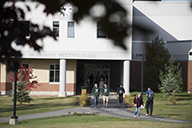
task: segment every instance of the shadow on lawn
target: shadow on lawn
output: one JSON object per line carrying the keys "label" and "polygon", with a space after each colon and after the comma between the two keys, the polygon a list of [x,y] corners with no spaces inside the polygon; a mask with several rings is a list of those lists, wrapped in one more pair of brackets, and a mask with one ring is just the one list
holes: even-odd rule
{"label": "shadow on lawn", "polygon": [[72,98],[68,96],[66,97],[55,97],[43,98],[38,98],[36,99],[35,97],[31,97],[35,100],[54,100],[67,99]]}
{"label": "shadow on lawn", "polygon": [[192,94],[186,93],[188,94],[177,94],[177,96],[182,97],[188,97],[192,98]]}
{"label": "shadow on lawn", "polygon": [[[38,109],[43,108],[44,109],[49,108],[49,109],[53,108],[61,106],[60,107],[64,106],[62,107],[70,106],[74,106],[74,103],[62,103],[58,104],[57,102],[57,104],[45,103],[40,103],[38,104],[23,104],[23,106],[17,106],[16,109],[17,111],[28,110]],[[12,112],[13,110],[13,106],[8,107],[10,108],[2,108],[0,109],[0,113],[3,112]]]}
{"label": "shadow on lawn", "polygon": [[192,100],[192,98],[184,98],[180,97],[176,99],[178,100],[177,101],[190,100]]}

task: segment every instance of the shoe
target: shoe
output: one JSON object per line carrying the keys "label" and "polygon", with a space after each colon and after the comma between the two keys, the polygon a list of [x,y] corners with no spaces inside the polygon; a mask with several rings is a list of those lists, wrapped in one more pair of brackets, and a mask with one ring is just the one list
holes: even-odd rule
{"label": "shoe", "polygon": [[149,114],[144,115],[147,116],[149,116]]}
{"label": "shoe", "polygon": [[104,107],[107,108],[107,107],[108,106]]}
{"label": "shoe", "polygon": [[135,120],[136,116],[134,116],[134,118]]}
{"label": "shoe", "polygon": [[96,106],[95,108],[97,108]]}
{"label": "shoe", "polygon": [[137,118],[140,119],[140,117]]}
{"label": "shoe", "polygon": [[103,108],[104,110],[105,106],[103,106]]}

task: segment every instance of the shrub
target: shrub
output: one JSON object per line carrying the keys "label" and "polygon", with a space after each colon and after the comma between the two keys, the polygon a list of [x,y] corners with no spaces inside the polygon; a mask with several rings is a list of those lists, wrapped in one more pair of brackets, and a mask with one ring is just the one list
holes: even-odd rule
{"label": "shrub", "polygon": [[78,113],[76,111],[72,114],[74,115],[77,115]]}
{"label": "shrub", "polygon": [[80,106],[84,106],[88,104],[87,103],[88,98],[86,93],[83,93],[80,97],[80,101],[79,102]]}
{"label": "shrub", "polygon": [[181,76],[182,72],[182,68],[180,66],[179,68],[180,64],[179,62],[177,66],[174,65],[175,60],[171,57],[169,60],[170,65],[169,63],[168,67],[166,64],[165,67],[165,73],[163,73],[160,69],[160,73],[159,75],[161,82],[160,86],[159,84],[159,89],[163,94],[164,92],[164,97],[167,96],[169,97],[169,101],[173,103],[174,104],[176,104],[176,94],[181,92],[182,90],[183,80]]}
{"label": "shrub", "polygon": [[129,107],[133,107],[134,105],[133,99],[134,101],[134,99],[135,98],[130,95],[125,95],[124,100],[125,98],[125,102],[128,106]]}
{"label": "shrub", "polygon": [[177,92],[176,94],[175,90],[169,98],[169,101],[173,103],[174,104],[176,104],[177,97],[176,96]]}

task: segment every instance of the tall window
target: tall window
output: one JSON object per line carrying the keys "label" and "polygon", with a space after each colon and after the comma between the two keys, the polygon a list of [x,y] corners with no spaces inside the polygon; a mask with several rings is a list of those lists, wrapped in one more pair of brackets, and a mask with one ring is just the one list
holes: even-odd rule
{"label": "tall window", "polygon": [[107,36],[107,35],[103,30],[103,29],[100,24],[101,23],[97,23],[97,38],[106,38]]}
{"label": "tall window", "polygon": [[59,37],[59,21],[53,21],[53,30],[55,34],[56,37]]}
{"label": "tall window", "polygon": [[70,38],[74,38],[74,22],[68,22],[68,37]]}
{"label": "tall window", "polygon": [[59,64],[50,64],[50,69],[49,82],[59,82],[59,74],[60,76],[59,72],[60,74],[60,69]]}

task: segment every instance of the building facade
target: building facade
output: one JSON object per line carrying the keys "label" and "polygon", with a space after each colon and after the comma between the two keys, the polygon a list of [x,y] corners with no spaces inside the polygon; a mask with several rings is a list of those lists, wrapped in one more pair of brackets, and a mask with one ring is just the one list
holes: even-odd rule
{"label": "building facade", "polygon": [[[85,18],[78,24],[73,21],[70,13],[67,17],[65,17],[59,14],[52,16],[47,17],[42,13],[43,7],[39,6],[36,10],[34,5],[36,4],[30,3],[30,7],[34,6],[34,11],[31,13],[26,15],[28,20],[37,23],[49,26],[57,33],[57,42],[50,38],[45,38],[42,43],[43,49],[40,53],[36,52],[32,49],[27,46],[21,49],[23,54],[21,62],[22,64],[29,65],[33,63],[34,67],[33,69],[34,73],[38,78],[41,85],[37,88],[31,90],[31,95],[54,95],[63,96],[70,95],[79,94],[81,86],[87,86],[90,91],[93,82],[100,80],[102,76],[107,84],[115,91],[118,86],[123,82],[126,94],[129,94],[129,87],[130,63],[132,55],[132,36],[126,38],[126,47],[130,48],[127,50],[123,50],[120,48],[113,45],[111,41],[107,38],[107,34],[103,33],[99,23],[93,22],[90,18]],[[8,94],[11,88],[11,84],[8,80],[10,74],[6,72],[6,65],[1,64],[1,94]],[[131,14],[127,19],[132,24],[132,1],[119,0],[120,4],[124,6]],[[94,80],[90,84],[89,77],[93,73]],[[73,13],[73,8],[70,4],[65,6],[69,6]],[[96,11],[99,13],[100,9]],[[18,46],[13,46],[16,48]]]}
{"label": "building facade", "polygon": [[[183,74],[185,90],[184,91],[192,92],[192,34],[192,23],[191,25],[192,17],[192,10],[190,7],[190,2],[161,1],[157,2],[136,1],[134,2],[126,0],[118,0],[119,3],[129,12],[128,21],[134,24],[156,29],[157,30],[153,34],[146,36],[133,29],[133,35],[126,38],[126,45],[129,50],[124,50],[112,44],[112,42],[107,38],[107,34],[103,33],[99,23],[93,22],[90,18],[85,18],[78,24],[73,21],[70,13],[66,18],[57,14],[53,16],[46,16],[43,13],[43,6],[40,6],[31,13],[27,15],[27,20],[48,26],[54,30],[57,36],[57,42],[50,38],[44,38],[43,43],[39,41],[39,44],[43,45],[43,50],[39,53],[27,46],[22,48],[23,57],[20,64],[29,65],[33,64],[34,66],[33,70],[41,85],[31,91],[30,95],[53,95],[62,96],[80,94],[82,86],[87,86],[88,92],[90,92],[94,82],[98,82],[102,77],[109,86],[111,90],[115,92],[119,85],[122,83],[125,89],[127,95],[130,93],[130,84],[137,87],[140,87],[140,64],[141,58],[133,56],[135,54],[140,53],[145,54],[144,45],[146,43],[150,43],[151,38],[155,36],[163,37],[167,43],[166,46],[177,61],[182,63],[184,72]],[[0,69],[1,75],[0,84],[0,90],[2,95],[10,93],[12,86],[8,78],[10,77],[10,73],[6,72],[6,65],[1,63]],[[69,5],[69,9],[73,14],[73,7]],[[35,8],[35,4],[29,3],[29,4]],[[16,50],[21,48],[15,45]]]}

